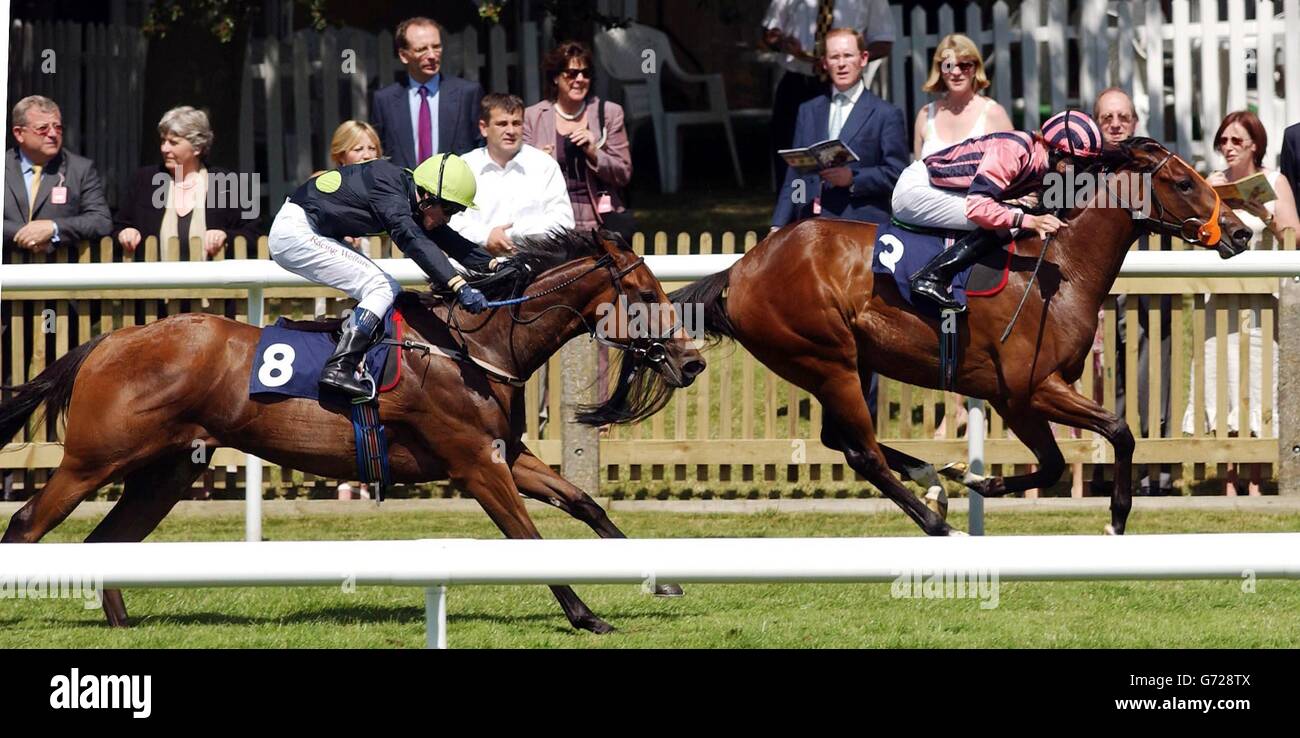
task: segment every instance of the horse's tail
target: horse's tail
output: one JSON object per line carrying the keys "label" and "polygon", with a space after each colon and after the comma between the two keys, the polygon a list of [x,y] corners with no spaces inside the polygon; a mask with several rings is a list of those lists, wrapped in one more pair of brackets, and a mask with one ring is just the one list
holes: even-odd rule
{"label": "horse's tail", "polygon": [[703,312],[703,329],[706,337],[712,340],[720,340],[724,338],[735,338],[735,328],[727,314],[726,303],[726,293],[729,286],[730,268],[694,282],[685,287],[670,293],[669,298],[673,304],[683,306],[683,312],[689,305],[701,305]]}
{"label": "horse's tail", "polygon": [[60,358],[29,382],[14,387],[4,386],[4,390],[17,393],[9,401],[0,403],[0,444],[6,444],[15,436],[42,403],[46,406],[46,417],[56,424],[66,412],[70,402],[75,379],[83,362],[100,341],[109,334],[105,333],[97,336],[75,348]]}

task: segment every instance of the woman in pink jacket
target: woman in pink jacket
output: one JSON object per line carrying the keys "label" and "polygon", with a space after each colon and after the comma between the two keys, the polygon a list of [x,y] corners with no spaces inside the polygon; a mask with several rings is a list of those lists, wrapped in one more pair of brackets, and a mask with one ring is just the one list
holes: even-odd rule
{"label": "woman in pink jacket", "polygon": [[621,218],[613,214],[626,212],[623,191],[630,180],[632,169],[629,143],[624,125],[624,112],[621,106],[590,94],[593,75],[593,56],[589,48],[580,42],[564,42],[554,48],[543,61],[543,72],[548,98],[526,109],[524,120],[524,142],[555,157],[566,177],[577,230],[604,228],[628,235]]}

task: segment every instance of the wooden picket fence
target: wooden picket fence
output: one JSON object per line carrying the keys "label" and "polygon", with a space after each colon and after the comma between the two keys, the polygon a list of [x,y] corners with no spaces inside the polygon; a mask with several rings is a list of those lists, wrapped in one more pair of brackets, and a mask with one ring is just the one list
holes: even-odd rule
{"label": "wooden picket fence", "polygon": [[[642,423],[609,429],[600,442],[602,492],[615,495],[792,496],[812,495],[855,496],[876,494],[835,453],[819,444],[823,408],[805,392],[781,380],[735,344],[723,344],[706,352],[709,368],[690,389],[679,392],[664,410]],[[1214,431],[1229,428],[1227,402],[1215,402],[1212,424],[1197,421],[1189,434],[1181,431],[1184,409],[1191,403],[1194,418],[1206,416],[1206,363],[1216,370],[1215,397],[1228,397],[1229,354],[1234,351],[1243,373],[1259,373],[1261,387],[1272,388],[1279,372],[1270,350],[1252,357],[1248,341],[1217,341],[1208,359],[1203,350],[1209,330],[1226,337],[1236,325],[1240,335],[1250,335],[1250,319],[1270,346],[1277,324],[1277,279],[1121,278],[1112,295],[1126,294],[1126,413],[1137,439],[1136,462],[1170,466],[1180,487],[1189,491],[1197,481],[1222,477],[1226,462],[1277,464],[1279,424],[1299,420],[1277,417],[1268,392],[1264,393],[1261,433],[1253,436],[1243,419],[1240,434]],[[238,289],[119,292],[31,293],[3,301],[3,384],[26,382],[69,349],[97,334],[187,311],[215,313],[246,321],[246,294]],[[956,403],[942,393],[881,378],[876,419],[880,437],[896,447],[936,463],[964,460],[967,442],[957,435]],[[0,453],[8,493],[20,497],[43,484],[61,457],[58,429],[36,421]],[[548,422],[540,414],[541,387],[536,376],[526,386],[526,431],[531,447],[548,463],[559,466],[564,421],[558,361],[549,371]],[[740,253],[758,243],[756,233],[699,236],[636,235],[633,248],[647,254]],[[331,291],[313,287],[266,290],[268,323],[282,314],[296,319],[339,312],[351,303]],[[1138,422],[1138,294],[1151,296],[1149,386],[1170,382],[1170,419],[1162,434],[1159,391],[1148,394],[1146,434]],[[1009,434],[997,413],[990,413],[986,449],[995,474],[1034,462],[1027,449]],[[269,496],[334,496],[337,481],[272,467],[266,477]],[[1113,296],[1104,307],[1101,394],[1107,407],[1115,407],[1117,307]],[[240,495],[242,453],[223,448],[214,455],[214,469],[199,486],[218,496]],[[1059,440],[1067,461],[1077,465],[1112,462],[1107,442],[1088,432],[1077,438],[1062,429]],[[89,263],[125,260],[120,248],[106,240],[53,254],[51,260]],[[183,255],[175,240],[164,250],[152,238],[129,260],[202,259],[197,238]],[[1171,359],[1167,373],[1158,350],[1162,334],[1159,296],[1169,296]],[[240,238],[224,258],[268,258],[265,237],[250,245]],[[1244,381],[1235,390],[1240,418],[1248,418],[1253,401]],[[394,256],[390,241],[372,238],[369,253],[377,258]],[[399,495],[453,494],[448,488],[433,485],[399,491]],[[1282,337],[1280,359],[1296,355],[1295,338]],[[1080,390],[1091,397],[1097,378],[1086,370]],[[1073,493],[1082,493],[1085,469],[1076,465]],[[1293,233],[1282,248],[1296,248]]]}

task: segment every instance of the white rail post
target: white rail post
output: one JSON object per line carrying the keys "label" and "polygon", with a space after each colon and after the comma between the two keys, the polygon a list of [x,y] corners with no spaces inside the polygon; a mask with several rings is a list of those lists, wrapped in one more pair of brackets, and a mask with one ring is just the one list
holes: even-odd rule
{"label": "white rail post", "polygon": [[[262,471],[261,460],[251,453],[246,455],[245,482],[246,519],[245,524],[245,540],[251,542],[260,542],[262,538]],[[263,287],[259,285],[253,285],[248,287],[248,320],[250,324],[260,329],[264,322],[264,310]]]}
{"label": "white rail post", "polygon": [[[967,425],[969,474],[984,475],[984,436],[985,432],[984,415],[984,400],[968,397],[968,414]],[[968,495],[969,536],[984,536],[984,499],[982,495],[973,492]]]}
{"label": "white rail post", "polygon": [[426,647],[430,649],[447,649],[446,603],[446,585],[441,585],[426,588]]}

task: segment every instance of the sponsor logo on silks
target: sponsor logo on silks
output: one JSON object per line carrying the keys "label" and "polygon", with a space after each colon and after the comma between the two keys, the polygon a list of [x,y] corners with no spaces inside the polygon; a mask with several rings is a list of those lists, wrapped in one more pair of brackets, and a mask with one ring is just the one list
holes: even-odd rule
{"label": "sponsor logo on silks", "polygon": [[131,709],[133,718],[148,718],[151,714],[151,675],[112,675],[80,674],[80,669],[73,667],[68,675],[55,675],[51,680],[50,706],[54,709]]}

